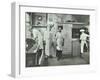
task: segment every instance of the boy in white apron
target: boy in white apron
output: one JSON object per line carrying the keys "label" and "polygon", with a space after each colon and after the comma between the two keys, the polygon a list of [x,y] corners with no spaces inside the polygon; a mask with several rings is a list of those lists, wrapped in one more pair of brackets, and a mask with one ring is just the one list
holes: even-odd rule
{"label": "boy in white apron", "polygon": [[84,46],[85,44],[88,49],[87,39],[89,36],[90,35],[86,34],[84,29],[82,29],[80,30],[81,34],[80,36],[81,44],[81,52],[80,57],[82,57],[82,55],[84,52]]}
{"label": "boy in white apron", "polygon": [[62,26],[58,26],[58,32],[56,34],[56,45],[57,43],[56,48],[56,54],[57,60],[60,60],[62,56],[62,52],[64,44],[64,38],[61,31],[62,31],[63,27]]}
{"label": "boy in white apron", "polygon": [[38,54],[37,55],[36,58],[37,58],[36,62],[38,66],[39,65],[41,64],[41,59],[43,55],[42,56],[43,48],[43,37],[40,31],[36,29],[34,29],[32,30],[33,36],[33,40],[35,40],[37,45],[35,51],[34,49],[34,53]]}

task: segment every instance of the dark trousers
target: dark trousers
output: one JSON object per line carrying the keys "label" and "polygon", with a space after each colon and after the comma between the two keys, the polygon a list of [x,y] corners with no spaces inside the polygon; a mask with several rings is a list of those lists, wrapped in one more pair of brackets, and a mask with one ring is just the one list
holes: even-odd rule
{"label": "dark trousers", "polygon": [[62,50],[56,50],[56,56],[58,60],[61,59],[62,55]]}
{"label": "dark trousers", "polygon": [[42,49],[39,49],[37,53],[37,65],[39,65],[39,60],[42,54]]}

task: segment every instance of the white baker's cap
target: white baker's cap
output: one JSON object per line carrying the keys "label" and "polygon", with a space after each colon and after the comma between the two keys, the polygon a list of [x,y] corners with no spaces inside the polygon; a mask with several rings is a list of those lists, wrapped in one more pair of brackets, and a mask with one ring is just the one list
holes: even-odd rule
{"label": "white baker's cap", "polygon": [[82,29],[81,28],[80,32],[84,32],[86,30]]}

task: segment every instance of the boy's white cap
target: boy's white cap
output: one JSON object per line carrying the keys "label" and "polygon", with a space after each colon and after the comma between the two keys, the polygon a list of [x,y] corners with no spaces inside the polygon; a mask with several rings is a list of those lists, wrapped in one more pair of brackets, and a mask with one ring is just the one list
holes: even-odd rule
{"label": "boy's white cap", "polygon": [[81,28],[80,32],[84,32],[86,30],[82,29]]}

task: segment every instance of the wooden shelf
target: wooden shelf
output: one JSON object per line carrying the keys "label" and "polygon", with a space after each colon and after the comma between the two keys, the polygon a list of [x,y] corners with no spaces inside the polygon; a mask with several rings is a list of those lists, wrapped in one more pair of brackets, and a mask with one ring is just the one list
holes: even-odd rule
{"label": "wooden shelf", "polygon": [[86,23],[78,22],[67,22],[63,23],[57,22],[59,24],[79,24],[84,25]]}
{"label": "wooden shelf", "polygon": [[32,25],[32,27],[39,28],[46,28],[48,26],[44,25],[45,26],[39,25]]}

